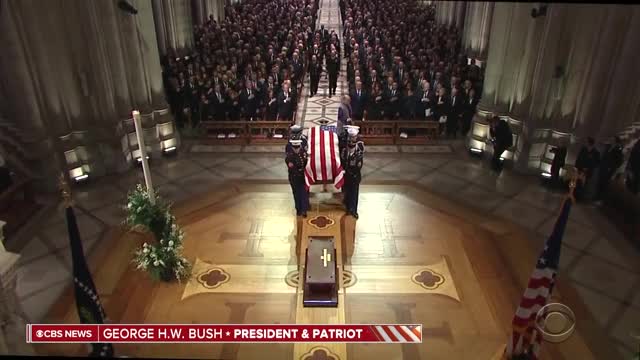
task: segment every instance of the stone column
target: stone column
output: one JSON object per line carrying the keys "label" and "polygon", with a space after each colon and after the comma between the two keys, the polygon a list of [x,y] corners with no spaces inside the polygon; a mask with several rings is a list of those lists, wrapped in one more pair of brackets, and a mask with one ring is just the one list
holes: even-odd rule
{"label": "stone column", "polygon": [[441,25],[449,26],[454,25],[461,29],[464,24],[464,19],[465,13],[466,3],[461,1],[437,1],[436,4],[436,22]]}
{"label": "stone column", "polygon": [[468,2],[466,5],[465,19],[464,23],[462,44],[464,49],[470,57],[486,60],[489,37],[491,26],[494,4],[493,2]]}
{"label": "stone column", "polygon": [[208,20],[210,15],[213,15],[214,20],[219,21],[224,20],[224,12],[225,0],[192,0],[192,5],[194,17],[194,23],[199,24],[203,24]]}
{"label": "stone column", "polygon": [[[618,133],[633,122],[640,113],[640,84],[627,79],[640,77],[640,69],[632,64],[640,55],[640,44],[631,37],[640,30],[640,7],[613,6],[605,8],[583,4],[547,4],[546,16],[531,17],[532,4],[495,3],[483,95],[478,109],[505,115],[523,122],[521,157],[518,166],[522,169],[533,169],[535,163],[549,159],[548,147],[573,137],[593,136],[601,140]],[[567,163],[573,162],[578,145],[569,148]]]}
{"label": "stone column", "polygon": [[[116,126],[120,120],[128,118],[132,109],[136,108],[145,113],[167,108],[164,92],[151,0],[129,1],[138,11],[137,15],[128,14],[118,8],[116,1],[83,1],[63,0],[52,2],[29,0],[11,0],[3,2],[0,18],[0,38],[5,46],[0,55],[0,81],[4,89],[9,89],[4,115],[18,127],[47,146],[42,155],[48,157],[56,153],[62,156],[62,150],[58,145],[60,136],[76,131],[86,131],[93,137],[92,141],[100,151],[89,155],[108,172],[117,170],[124,162],[120,146],[120,140],[116,135]],[[50,172],[43,168],[43,173],[54,182],[57,177],[48,174],[56,174],[63,165],[59,162],[49,161]]]}
{"label": "stone column", "polygon": [[193,47],[193,24],[192,17],[191,0],[152,0],[153,12],[156,32],[160,54],[165,55],[170,48],[179,51]]}
{"label": "stone column", "polygon": [[480,110],[496,113],[505,114],[509,112],[520,73],[520,66],[525,52],[535,44],[536,25],[530,15],[531,5],[524,3],[495,3],[492,17],[491,32],[484,78],[482,97],[479,107]]}
{"label": "stone column", "polygon": [[[634,121],[638,121],[640,114],[640,83],[631,79],[640,79],[640,70],[637,65],[637,60],[640,55],[640,44],[637,40],[637,35],[640,30],[640,6],[609,6],[598,9],[594,4],[591,18],[601,20],[591,26],[598,28],[593,40],[597,46],[588,59],[587,76],[582,83],[583,87],[578,97],[579,101],[575,101],[575,115],[562,117],[568,125],[580,137],[593,136],[601,140],[618,133]],[[566,114],[571,103],[567,101],[563,105]],[[567,91],[572,89],[568,86]]]}

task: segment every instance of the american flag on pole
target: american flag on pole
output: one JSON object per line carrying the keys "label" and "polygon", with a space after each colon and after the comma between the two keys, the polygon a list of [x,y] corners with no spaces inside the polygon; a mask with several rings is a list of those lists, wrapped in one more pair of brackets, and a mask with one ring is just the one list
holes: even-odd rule
{"label": "american flag on pole", "polygon": [[556,275],[558,269],[562,239],[568,219],[572,203],[572,198],[568,197],[564,200],[560,214],[557,219],[552,233],[546,242],[543,251],[539,257],[524,294],[517,309],[512,323],[513,331],[506,348],[506,354],[510,356],[528,353],[532,359],[538,359],[542,336],[535,328],[536,315],[547,302],[553,289]]}
{"label": "american flag on pole", "polygon": [[309,133],[309,147],[308,145],[309,159],[305,171],[305,183],[308,191],[314,183],[332,183],[337,190],[341,189],[344,181],[344,172],[340,160],[337,134],[329,129],[318,127],[312,127]]}

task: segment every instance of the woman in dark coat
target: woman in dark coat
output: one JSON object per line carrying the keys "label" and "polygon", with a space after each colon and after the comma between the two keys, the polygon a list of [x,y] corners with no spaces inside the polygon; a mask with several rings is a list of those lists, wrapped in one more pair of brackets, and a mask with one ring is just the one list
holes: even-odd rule
{"label": "woman in dark coat", "polygon": [[371,100],[368,102],[366,120],[379,120],[383,119],[383,111],[382,113],[383,105],[383,101],[382,92],[379,86],[376,84],[373,89],[370,98]]}

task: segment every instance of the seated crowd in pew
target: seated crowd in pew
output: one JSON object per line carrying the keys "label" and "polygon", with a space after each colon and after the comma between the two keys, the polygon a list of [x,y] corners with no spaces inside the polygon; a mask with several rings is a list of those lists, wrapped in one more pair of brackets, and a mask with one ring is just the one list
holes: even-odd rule
{"label": "seated crowd in pew", "polygon": [[433,6],[418,8],[418,2],[409,0],[389,0],[372,2],[365,0],[341,0],[340,5],[344,26],[345,56],[347,60],[347,75],[353,120],[431,120],[440,124],[438,131],[454,138],[459,133],[465,136],[468,131],[479,100],[482,83],[482,72],[473,59],[470,63],[466,56],[461,53],[460,29],[436,25]]}
{"label": "seated crowd in pew", "polygon": [[212,16],[206,23],[195,27],[194,34],[195,47],[181,54],[171,51],[162,61],[165,85],[170,106],[180,128],[189,123],[194,126],[203,121],[270,120],[293,121],[307,66],[312,55],[324,50],[330,44],[321,30],[315,30],[318,0],[299,0],[283,3],[264,0],[254,0],[225,6],[225,19],[217,23]]}

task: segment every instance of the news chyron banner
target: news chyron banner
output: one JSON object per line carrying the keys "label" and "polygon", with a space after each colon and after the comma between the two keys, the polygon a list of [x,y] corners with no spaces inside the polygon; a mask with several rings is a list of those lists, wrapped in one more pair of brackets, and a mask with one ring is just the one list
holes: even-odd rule
{"label": "news chyron banner", "polygon": [[129,325],[119,324],[92,324],[74,325],[28,324],[26,330],[26,338],[28,343],[285,343],[308,343],[313,342],[336,343],[422,343],[422,325],[413,324],[405,325],[401,324],[387,325],[292,325],[270,324],[236,325],[213,325],[133,324]]}

